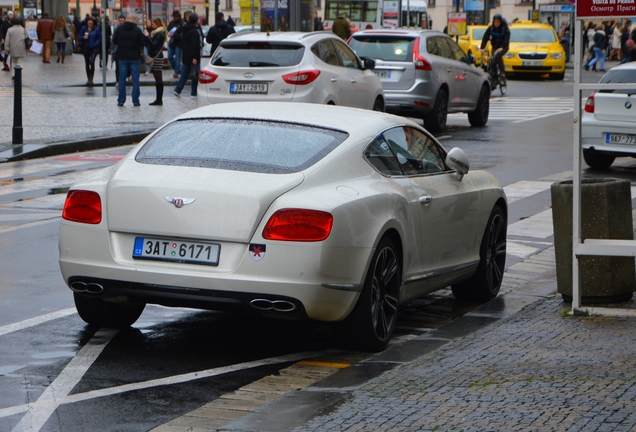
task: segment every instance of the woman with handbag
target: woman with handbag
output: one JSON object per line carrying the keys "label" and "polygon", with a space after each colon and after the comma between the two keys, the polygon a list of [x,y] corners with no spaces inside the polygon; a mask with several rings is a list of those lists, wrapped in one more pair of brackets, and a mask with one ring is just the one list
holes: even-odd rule
{"label": "woman with handbag", "polygon": [[162,105],[163,89],[164,89],[162,76],[163,58],[163,49],[166,38],[167,31],[160,17],[152,19],[152,31],[149,33],[147,29],[144,30],[145,40],[146,45],[148,48],[148,55],[145,59],[146,67],[151,70],[155,81],[156,95],[156,99],[148,105]]}
{"label": "woman with handbag", "polygon": [[53,24],[53,40],[56,44],[57,48],[57,58],[56,62],[64,64],[66,53],[66,49],[67,41],[70,35],[68,30],[66,21],[63,15],[59,15]]}
{"label": "woman with handbag", "polygon": [[94,18],[88,17],[85,24],[80,31],[79,38],[85,61],[85,66],[87,78],[87,86],[93,86],[94,84],[93,80],[95,68],[95,60],[99,53],[101,46],[101,30],[95,23]]}
{"label": "woman with handbag", "polygon": [[26,39],[30,39],[26,31],[22,26],[21,18],[15,17],[10,20],[11,27],[9,28],[5,37],[5,48],[6,54],[11,56],[11,71],[12,81],[15,77],[15,65],[23,65],[23,60],[27,52]]}

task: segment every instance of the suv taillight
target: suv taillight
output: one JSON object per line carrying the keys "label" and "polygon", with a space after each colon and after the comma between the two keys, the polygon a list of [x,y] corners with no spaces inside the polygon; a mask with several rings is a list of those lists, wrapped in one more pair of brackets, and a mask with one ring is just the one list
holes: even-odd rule
{"label": "suv taillight", "polygon": [[304,85],[309,84],[315,80],[320,74],[320,70],[306,70],[308,71],[303,71],[285,75],[281,77],[285,82],[289,84],[300,85]]}
{"label": "suv taillight", "polygon": [[81,190],[72,190],[68,192],[63,209],[62,218],[71,221],[90,224],[100,224],[102,216],[102,209],[100,196],[96,192]]}
{"label": "suv taillight", "polygon": [[590,113],[594,113],[595,109],[595,104],[594,99],[595,93],[592,93],[587,99],[584,107],[584,111]]}
{"label": "suv taillight", "polygon": [[201,70],[199,74],[199,83],[204,84],[209,84],[214,82],[218,77],[218,75],[206,70]]}
{"label": "suv taillight", "polygon": [[321,211],[304,209],[282,209],[274,213],[267,223],[263,231],[263,238],[269,240],[292,241],[309,242],[325,240],[330,234],[333,223],[333,216],[329,213]]}
{"label": "suv taillight", "polygon": [[415,65],[415,69],[420,70],[426,70],[431,71],[432,69],[431,64],[424,58],[419,54],[419,50],[420,40],[421,39],[417,38],[414,43],[413,52],[413,61]]}

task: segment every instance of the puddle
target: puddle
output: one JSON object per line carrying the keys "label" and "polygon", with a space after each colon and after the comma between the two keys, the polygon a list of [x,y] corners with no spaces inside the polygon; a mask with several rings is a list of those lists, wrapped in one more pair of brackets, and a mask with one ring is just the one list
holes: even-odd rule
{"label": "puddle", "polygon": [[23,368],[27,366],[24,365],[9,365],[5,366],[0,366],[0,376],[7,376],[18,370]]}

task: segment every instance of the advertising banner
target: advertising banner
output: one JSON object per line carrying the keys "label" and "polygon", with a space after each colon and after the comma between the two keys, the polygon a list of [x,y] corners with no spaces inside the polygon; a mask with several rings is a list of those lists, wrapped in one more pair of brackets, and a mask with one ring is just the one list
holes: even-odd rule
{"label": "advertising banner", "polygon": [[465,1],[464,10],[467,11],[484,11],[484,0],[467,0]]}
{"label": "advertising banner", "polygon": [[382,24],[383,27],[397,27],[398,23],[398,14],[399,10],[398,5],[398,0],[392,0],[390,1],[384,1]]}
{"label": "advertising banner", "polygon": [[455,36],[464,35],[467,33],[467,18],[466,13],[448,13],[448,19],[447,34],[451,36]]}
{"label": "advertising banner", "polygon": [[576,14],[577,18],[604,17],[627,17],[636,16],[636,0],[577,0],[576,7]]}

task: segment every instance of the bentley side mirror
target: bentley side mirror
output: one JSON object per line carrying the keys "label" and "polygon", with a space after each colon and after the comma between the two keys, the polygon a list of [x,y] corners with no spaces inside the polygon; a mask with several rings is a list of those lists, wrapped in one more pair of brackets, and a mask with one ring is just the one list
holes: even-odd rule
{"label": "bentley side mirror", "polygon": [[469,172],[469,162],[467,156],[463,150],[457,147],[455,147],[448,152],[446,159],[446,163],[448,166],[456,171],[456,176],[459,181],[462,181],[464,175]]}

